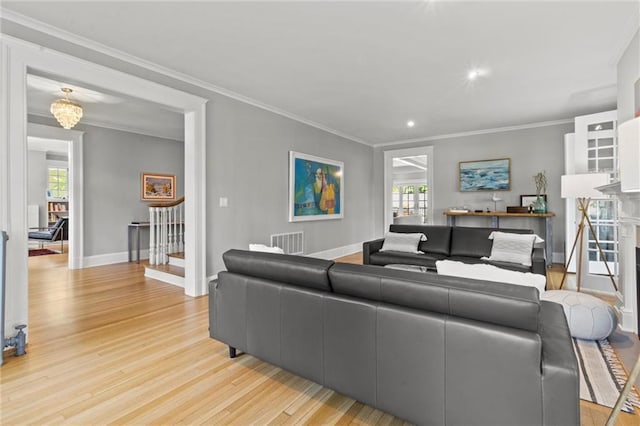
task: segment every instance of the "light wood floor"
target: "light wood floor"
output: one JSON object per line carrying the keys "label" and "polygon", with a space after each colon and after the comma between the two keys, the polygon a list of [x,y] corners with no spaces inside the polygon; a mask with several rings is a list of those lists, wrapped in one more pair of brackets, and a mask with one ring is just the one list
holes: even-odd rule
{"label": "light wood floor", "polygon": [[[0,370],[1,409],[0,418],[2,424],[180,424],[286,424],[295,423],[318,424],[403,424],[400,420],[246,355],[229,360],[226,346],[208,337],[208,297],[192,298],[183,296],[182,289],[143,277],[143,265],[128,263],[71,271],[66,269],[66,254],[30,258],[30,340],[25,357],[5,357],[5,364]],[[581,402],[582,425],[603,425],[611,409]],[[618,425],[638,425],[640,417],[622,413]],[[357,258],[350,257],[343,260],[358,263]]]}

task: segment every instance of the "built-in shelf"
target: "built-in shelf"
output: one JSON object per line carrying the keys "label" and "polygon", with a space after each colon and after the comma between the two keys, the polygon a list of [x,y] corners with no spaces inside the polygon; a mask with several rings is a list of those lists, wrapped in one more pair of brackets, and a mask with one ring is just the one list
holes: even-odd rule
{"label": "built-in shelf", "polygon": [[59,217],[67,217],[69,213],[69,201],[66,199],[47,199],[47,220],[49,226],[53,225],[57,221]]}

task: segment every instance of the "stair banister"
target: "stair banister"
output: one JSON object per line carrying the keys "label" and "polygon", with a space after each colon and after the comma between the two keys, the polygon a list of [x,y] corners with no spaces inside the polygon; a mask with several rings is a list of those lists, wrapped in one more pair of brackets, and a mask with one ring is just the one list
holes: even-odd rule
{"label": "stair banister", "polygon": [[154,203],[149,205],[150,240],[149,255],[149,261],[150,265],[168,264],[169,254],[179,252],[184,250],[183,210],[184,206],[184,197],[182,197],[173,202]]}

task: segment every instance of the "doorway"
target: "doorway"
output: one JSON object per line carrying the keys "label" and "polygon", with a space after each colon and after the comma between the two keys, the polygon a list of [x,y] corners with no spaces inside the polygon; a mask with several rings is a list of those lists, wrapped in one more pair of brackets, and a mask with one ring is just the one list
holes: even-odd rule
{"label": "doorway", "polygon": [[[614,181],[618,179],[618,155],[616,131],[617,125],[617,111],[608,111],[575,118],[575,134],[565,138],[565,174],[596,173],[608,173]],[[609,292],[613,289],[608,273],[607,266],[614,276],[618,274],[618,202],[614,199],[604,195],[596,199],[592,199],[587,213],[598,239],[599,248],[588,227],[583,236],[584,251],[582,255],[582,286],[595,290]],[[577,223],[582,218],[575,199],[566,199],[566,231],[565,260],[568,256],[576,236]],[[576,253],[568,267],[568,272],[576,272],[577,257],[580,253]]]}
{"label": "doorway", "polygon": [[[50,126],[32,123],[28,123],[27,130],[27,144],[29,149],[33,145],[33,141],[47,141],[43,147],[52,146],[54,151],[62,151],[64,146],[66,151],[68,172],[67,203],[66,207],[69,220],[68,233],[68,269],[74,269],[83,268],[83,255],[84,249],[83,238],[84,216],[83,212],[84,198],[82,188],[84,187],[83,180],[83,138],[84,132],[75,130],[67,130]],[[46,222],[40,219],[41,226],[45,226],[48,221],[48,216],[57,214],[55,208],[49,213],[49,200],[41,209],[38,216],[47,218]],[[63,201],[50,201],[55,204],[63,205]],[[51,194],[57,195],[59,199],[61,194]],[[29,163],[28,167],[33,166]],[[54,197],[46,197],[52,199]]]}
{"label": "doorway", "polygon": [[423,147],[384,151],[384,185],[385,189],[384,202],[384,232],[388,231],[390,224],[433,224],[433,204],[434,200],[433,185],[433,147]]}
{"label": "doorway", "polygon": [[6,230],[11,242],[7,249],[6,324],[19,323],[28,324],[28,273],[26,253],[27,249],[26,176],[27,171],[26,156],[27,131],[26,84],[27,74],[32,71],[62,75],[72,81],[94,81],[97,86],[155,103],[184,114],[185,129],[185,219],[189,224],[185,233],[185,295],[198,296],[206,293],[206,244],[205,215],[206,191],[205,166],[206,102],[204,98],[67,55],[7,36],[0,41],[2,57],[0,64],[4,78],[0,80],[0,126],[4,131],[0,133],[0,229]]}

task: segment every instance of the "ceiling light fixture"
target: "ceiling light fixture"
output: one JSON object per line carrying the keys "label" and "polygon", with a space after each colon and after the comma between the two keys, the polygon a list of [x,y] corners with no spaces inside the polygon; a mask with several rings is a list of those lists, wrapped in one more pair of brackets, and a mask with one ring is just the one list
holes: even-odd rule
{"label": "ceiling light fixture", "polygon": [[68,88],[64,88],[60,89],[65,93],[65,98],[56,100],[51,104],[50,111],[59,123],[64,129],[70,129],[76,125],[83,116],[83,108],[77,103],[69,100],[69,94],[72,93],[72,89]]}
{"label": "ceiling light fixture", "polygon": [[472,81],[477,79],[477,78],[483,74],[481,70],[477,69],[472,69],[474,70],[469,71],[468,76],[468,80]]}
{"label": "ceiling light fixture", "polygon": [[410,120],[407,123],[407,127],[412,128],[415,126],[415,125],[414,121]]}

